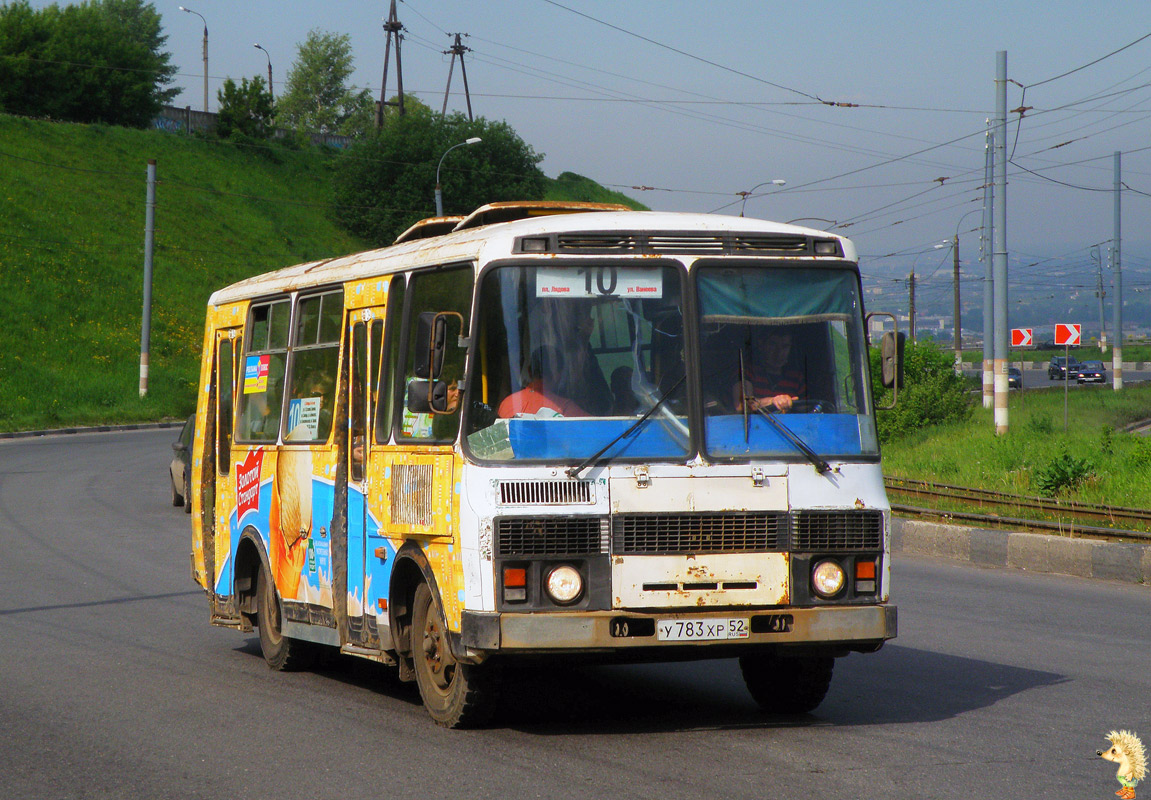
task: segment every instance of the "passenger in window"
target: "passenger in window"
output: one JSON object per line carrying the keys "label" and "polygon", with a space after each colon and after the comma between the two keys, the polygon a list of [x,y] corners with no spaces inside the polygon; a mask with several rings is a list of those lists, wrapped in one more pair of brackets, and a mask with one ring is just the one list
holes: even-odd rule
{"label": "passenger in window", "polygon": [[560,389],[563,395],[574,401],[590,415],[603,417],[612,413],[613,395],[591,347],[591,336],[595,328],[596,320],[590,314],[581,319],[572,335],[564,340],[567,369],[565,375],[565,383]]}
{"label": "passenger in window", "polygon": [[588,416],[587,412],[575,401],[559,394],[557,387],[570,385],[563,357],[557,348],[545,345],[535,349],[530,357],[524,377],[526,385],[520,390],[506,397],[499,405],[498,414],[502,419],[520,416]]}
{"label": "passenger in window", "polygon": [[785,412],[790,411],[796,401],[806,393],[806,385],[802,373],[791,366],[789,362],[792,348],[792,333],[789,329],[769,326],[756,326],[749,337],[750,348],[744,348],[743,373],[743,384],[737,381],[733,389],[733,400],[736,411],[742,413],[746,405],[749,411],[759,410]]}

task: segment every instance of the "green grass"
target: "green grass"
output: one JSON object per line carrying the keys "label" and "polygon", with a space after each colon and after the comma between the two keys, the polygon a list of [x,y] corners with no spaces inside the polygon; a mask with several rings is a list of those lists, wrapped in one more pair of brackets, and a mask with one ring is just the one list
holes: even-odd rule
{"label": "green grass", "polygon": [[[213,290],[250,275],[293,263],[360,250],[365,244],[342,232],[328,217],[328,175],[335,157],[328,152],[242,147],[152,131],[55,123],[0,116],[0,159],[5,176],[0,196],[0,282],[4,343],[0,350],[0,431],[147,420],[186,415],[194,406],[206,302]],[[138,397],[147,159],[158,161],[149,394],[144,400]]]}
{"label": "green grass", "polygon": [[1125,425],[1151,416],[1151,385],[1133,384],[1116,393],[1109,386],[1076,388],[1068,393],[1068,429],[1064,432],[1063,391],[1059,389],[1029,390],[1022,394],[1012,391],[1009,408],[1009,427],[1007,435],[995,435],[992,411],[979,406],[967,423],[929,427],[883,445],[883,468],[887,476],[913,478],[1022,494],[1041,494],[1042,477],[1053,469],[1052,465],[1067,459],[1087,461],[1089,475],[1079,487],[1061,494],[1084,502],[1151,508],[1151,438],[1120,432]]}
{"label": "green grass", "polygon": [[[149,130],[57,123],[0,115],[0,293],[0,320],[5,334],[0,347],[0,431],[146,421],[185,416],[194,408],[207,299],[214,290],[251,275],[298,263],[367,249],[369,244],[345,232],[334,222],[330,178],[340,154],[320,149],[293,150],[278,146],[249,147]],[[147,160],[158,161],[149,392],[143,400],[138,394],[141,331]],[[642,209],[635,201],[570,172],[549,184],[548,199],[618,201]]]}
{"label": "green grass", "polygon": [[564,172],[549,183],[545,199],[550,200],[563,200],[585,202],[620,203],[636,210],[649,210],[647,207],[620,192],[608,189],[590,179],[571,172]]}

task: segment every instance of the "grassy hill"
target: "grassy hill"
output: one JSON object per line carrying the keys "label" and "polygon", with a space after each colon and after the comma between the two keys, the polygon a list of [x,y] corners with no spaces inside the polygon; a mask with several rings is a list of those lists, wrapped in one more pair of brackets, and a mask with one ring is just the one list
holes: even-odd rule
{"label": "grassy hill", "polygon": [[[369,245],[342,231],[331,218],[329,181],[338,153],[241,146],[153,131],[45,122],[0,115],[0,293],[0,320],[4,333],[0,350],[0,431],[151,420],[187,415],[194,406],[206,300],[213,290],[248,276],[295,263],[362,250]],[[138,397],[147,159],[157,160],[157,193],[149,393],[144,400]],[[583,177],[566,173],[549,189],[548,199],[593,199],[642,206]]]}

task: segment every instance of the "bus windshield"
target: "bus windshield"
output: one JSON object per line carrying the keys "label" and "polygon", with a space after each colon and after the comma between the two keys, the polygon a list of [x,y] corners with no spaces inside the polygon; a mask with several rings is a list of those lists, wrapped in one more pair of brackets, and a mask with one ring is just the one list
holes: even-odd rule
{"label": "bus windshield", "polygon": [[713,265],[699,264],[696,278],[701,385],[704,404],[704,449],[709,458],[799,457],[795,436],[822,457],[876,456],[878,448],[871,408],[867,358],[857,275],[850,269]]}
{"label": "bus windshield", "polygon": [[[687,387],[684,379],[683,268],[673,264],[621,266],[617,264],[502,266],[487,270],[480,285],[478,308],[479,333],[476,365],[472,370],[467,443],[472,455],[485,460],[580,460],[595,454],[618,436],[622,438],[602,454],[606,458],[643,459],[683,459],[691,452],[687,413]],[[629,433],[629,427],[654,408],[652,415]]]}

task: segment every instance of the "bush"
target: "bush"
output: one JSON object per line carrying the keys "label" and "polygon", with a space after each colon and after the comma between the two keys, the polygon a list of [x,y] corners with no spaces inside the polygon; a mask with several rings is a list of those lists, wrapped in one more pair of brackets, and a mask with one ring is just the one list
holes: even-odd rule
{"label": "bush", "polygon": [[1065,448],[1050,463],[1036,474],[1036,486],[1042,496],[1054,498],[1062,492],[1076,490],[1093,472],[1092,466],[1087,460],[1071,456]]}
{"label": "bush", "polygon": [[217,96],[219,105],[215,132],[220,138],[261,142],[270,138],[274,130],[274,98],[266,89],[263,77],[257,76],[250,81],[245,77],[238,86],[231,78],[226,79]]}
{"label": "bush", "polygon": [[[882,442],[902,437],[928,426],[952,422],[964,422],[971,414],[972,404],[964,378],[954,372],[952,354],[941,350],[933,344],[908,342],[905,350],[904,369],[904,387],[899,390],[895,409],[877,411],[878,436]],[[873,385],[877,389],[882,386],[879,353],[875,347],[871,352],[871,365]],[[889,405],[892,397],[891,389],[881,389],[876,398],[877,405]]]}

